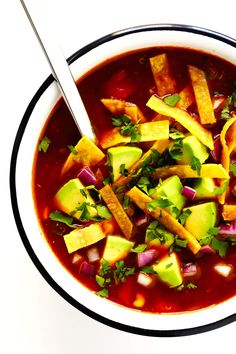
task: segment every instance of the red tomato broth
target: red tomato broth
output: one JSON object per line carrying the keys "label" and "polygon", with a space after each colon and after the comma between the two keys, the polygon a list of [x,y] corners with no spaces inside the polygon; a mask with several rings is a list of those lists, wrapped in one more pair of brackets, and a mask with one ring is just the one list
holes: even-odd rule
{"label": "red tomato broth", "polygon": [[[172,73],[176,80],[179,92],[189,81],[187,70],[187,64],[195,65],[212,75],[212,79],[208,81],[211,93],[216,90],[227,96],[232,92],[233,86],[232,82],[236,79],[236,67],[221,59],[202,52],[175,47],[164,47],[139,50],[110,59],[93,69],[78,81],[77,85],[94,128],[98,141],[105,132],[113,128],[111,121],[111,114],[102,104],[99,100],[117,94],[116,98],[121,98],[133,103],[137,104],[149,121],[155,113],[145,106],[148,99],[154,91],[155,85],[149,63],[149,58],[160,53],[167,53]],[[46,154],[36,151],[33,174],[33,192],[36,211],[45,236],[51,248],[64,267],[80,282],[93,291],[101,290],[94,278],[85,276],[79,272],[79,265],[72,263],[73,254],[68,254],[62,235],[71,231],[69,227],[63,224],[57,224],[44,216],[55,210],[54,195],[63,184],[71,178],[76,177],[79,166],[60,177],[60,171],[69,153],[67,146],[76,144],[80,137],[77,129],[63,101],[61,99],[48,119],[41,136],[46,135],[52,141]],[[223,260],[219,255],[203,254],[199,257],[195,256],[187,249],[178,253],[181,262],[187,262],[196,261],[201,271],[201,277],[194,280],[195,289],[177,289],[169,288],[159,280],[153,289],[148,289],[136,283],[136,275],[128,276],[124,282],[109,289],[109,299],[121,305],[132,308],[137,293],[144,294],[145,303],[141,310],[153,313],[190,311],[207,307],[222,302],[236,294],[236,278],[225,279],[214,271],[213,266]],[[223,261],[231,265],[236,272],[236,259],[235,246],[230,246]],[[136,266],[135,254],[131,253],[125,261],[129,266]],[[105,239],[96,244],[101,256],[105,243]],[[212,133],[216,135],[222,127],[221,120]],[[193,113],[197,113],[196,105],[194,104],[188,109]],[[86,259],[86,248],[78,252]],[[102,165],[103,172],[106,178],[106,166]],[[118,225],[116,225],[116,232],[122,235]],[[136,237],[143,239],[142,230]],[[121,86],[115,90],[116,85]],[[100,265],[96,264],[97,270]]]}

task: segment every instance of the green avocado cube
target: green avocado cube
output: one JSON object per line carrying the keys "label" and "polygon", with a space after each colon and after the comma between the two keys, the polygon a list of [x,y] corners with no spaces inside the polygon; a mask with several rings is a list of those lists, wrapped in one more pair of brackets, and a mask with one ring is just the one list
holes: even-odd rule
{"label": "green avocado cube", "polygon": [[187,209],[191,211],[191,213],[187,218],[185,222],[184,226],[192,235],[196,237],[197,240],[200,240],[206,236],[208,231],[210,228],[215,226],[217,221],[217,206],[216,202],[207,202],[201,204],[195,205],[184,209],[184,211]]}
{"label": "green avocado cube", "polygon": [[176,287],[182,284],[183,280],[181,272],[180,263],[178,258],[176,254],[175,253],[171,253],[171,254],[164,256],[158,263],[153,265],[152,267],[153,269],[157,274],[160,279],[170,287]]}
{"label": "green avocado cube", "polygon": [[[186,199],[181,193],[183,186],[181,182],[179,177],[175,175],[167,178],[160,184],[150,192],[150,196],[154,199],[159,199],[160,197],[164,197],[166,198],[173,204],[166,208],[170,213],[173,217],[178,217],[186,201]],[[177,208],[178,210],[175,209]]]}
{"label": "green avocado cube", "polygon": [[192,157],[194,156],[199,159],[199,160],[201,164],[205,162],[209,155],[206,146],[201,143],[195,136],[191,135],[185,137],[182,141],[183,147],[183,152],[182,157],[179,161],[178,159],[176,163],[186,165],[191,165]]}
{"label": "green avocado cube", "polygon": [[[80,220],[81,215],[83,211],[81,210],[76,210],[84,203],[90,203],[86,207],[91,218],[97,216],[97,212],[96,208],[89,205],[91,205],[95,205],[94,199],[90,196],[89,192],[83,185],[78,178],[70,180],[61,187],[56,194],[54,199],[57,207],[62,211],[68,214],[73,216],[75,218]],[[86,221],[85,219],[80,221]]]}
{"label": "green avocado cube", "polygon": [[118,147],[114,147],[110,148],[107,150],[109,163],[112,169],[113,181],[115,181],[121,176],[120,167],[122,165],[124,165],[125,169],[129,169],[135,162],[139,160],[142,154],[142,150],[141,149],[137,147],[127,146],[120,146]]}
{"label": "green avocado cube", "polygon": [[117,261],[122,260],[127,257],[134,245],[134,242],[128,240],[120,236],[108,235],[110,236],[107,236],[106,244],[104,250],[102,259],[103,258],[104,259],[112,265],[116,263]]}
{"label": "green avocado cube", "polygon": [[215,183],[213,179],[211,178],[196,178],[193,183],[193,187],[196,191],[196,194],[195,199],[199,199],[214,198],[217,196],[217,191]]}

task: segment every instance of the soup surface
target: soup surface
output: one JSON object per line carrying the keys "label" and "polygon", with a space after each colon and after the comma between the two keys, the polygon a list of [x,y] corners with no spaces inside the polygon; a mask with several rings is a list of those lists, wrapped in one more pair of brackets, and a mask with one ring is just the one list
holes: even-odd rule
{"label": "soup surface", "polygon": [[81,138],[75,125],[63,101],[59,101],[49,118],[40,136],[35,157],[33,180],[33,192],[37,214],[45,236],[51,248],[65,268],[80,282],[96,294],[127,307],[154,313],[188,311],[199,309],[222,302],[236,294],[236,111],[236,66],[209,54],[185,48],[171,47],[156,47],[127,53],[109,60],[96,67],[79,80],[77,84],[92,123],[96,137],[96,145],[85,137]]}

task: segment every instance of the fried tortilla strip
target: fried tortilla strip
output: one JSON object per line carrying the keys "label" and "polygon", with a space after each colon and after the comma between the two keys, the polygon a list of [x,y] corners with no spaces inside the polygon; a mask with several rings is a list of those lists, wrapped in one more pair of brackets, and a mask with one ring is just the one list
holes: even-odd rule
{"label": "fried tortilla strip", "polygon": [[204,164],[202,165],[201,166],[200,174],[199,176],[197,171],[192,169],[190,165],[176,165],[165,167],[157,168],[152,176],[156,179],[168,177],[173,175],[177,175],[180,178],[204,178],[208,177],[211,178],[228,179],[229,177],[228,173],[221,164]]}
{"label": "fried tortilla strip", "polygon": [[225,221],[231,221],[236,220],[236,205],[223,205],[222,210],[222,216]]}
{"label": "fried tortilla strip", "polygon": [[189,64],[188,69],[192,83],[194,93],[198,110],[200,118],[200,120],[202,124],[211,124],[216,122],[216,118],[215,117],[212,103],[206,78],[204,71],[203,71],[196,67]]}
{"label": "fried tortilla strip", "polygon": [[146,105],[150,108],[158,113],[174,118],[178,122],[184,127],[192,134],[201,142],[213,151],[213,147],[214,149],[213,141],[211,133],[195,120],[185,111],[181,109],[176,107],[172,107],[168,105],[155,95],[152,95],[148,101]]}
{"label": "fried tortilla strip", "polygon": [[[165,140],[169,138],[169,122],[170,121],[166,120],[164,121],[150,122],[137,125],[140,130],[140,142],[144,142],[160,140]],[[120,129],[117,127],[105,133],[100,140],[100,142],[101,146],[105,149],[119,144],[130,143],[131,141],[131,136],[125,135],[121,135],[119,131]]]}
{"label": "fried tortilla strip", "polygon": [[163,153],[165,149],[169,147],[171,142],[169,141],[171,140],[159,140],[155,142],[149,150],[144,153],[142,157],[129,168],[128,171],[129,172],[128,176],[121,176],[114,182],[113,186],[116,188],[128,184],[132,178],[142,166],[143,161],[152,154],[152,151],[153,149],[158,151],[159,153]]}
{"label": "fried tortilla strip", "polygon": [[62,174],[66,173],[75,163],[79,163],[83,165],[84,166],[88,166],[92,167],[98,164],[105,156],[105,155],[90,139],[85,136],[83,136],[74,148],[74,152],[70,153],[62,168],[61,173]]}
{"label": "fried tortilla strip", "polygon": [[151,68],[155,82],[157,88],[157,92],[159,96],[163,96],[168,94],[172,94],[176,92],[176,82],[171,73],[168,60],[167,55],[164,53],[151,58],[150,57],[150,62]]}
{"label": "fried tortilla strip", "polygon": [[180,108],[186,110],[195,100],[193,91],[191,86],[189,85],[187,85],[179,94],[180,98],[179,102],[175,105],[175,107]]}
{"label": "fried tortilla strip", "polygon": [[114,115],[125,114],[129,116],[133,122],[138,122],[142,123],[146,122],[146,119],[141,111],[136,104],[135,104],[122,100],[121,100],[109,98],[105,99],[101,99],[101,101],[108,110]]}
{"label": "fried tortilla strip", "polygon": [[194,236],[190,233],[173,217],[164,209],[157,207],[153,210],[148,209],[148,203],[152,201],[152,199],[136,187],[134,187],[125,194],[141,209],[147,214],[151,215],[151,216],[159,221],[163,225],[171,232],[176,235],[177,234],[180,238],[188,241],[188,246],[191,251],[195,254],[199,251],[201,247],[199,243]]}
{"label": "fried tortilla strip", "polygon": [[99,192],[102,198],[105,202],[108,208],[114,217],[118,224],[120,228],[128,240],[132,237],[134,226],[133,224],[125,212],[117,197],[113,191],[110,185],[107,185],[100,189]]}
{"label": "fried tortilla strip", "polygon": [[[235,149],[236,143],[236,117],[232,117],[225,123],[220,135],[220,139],[222,147],[221,160],[223,166],[227,172],[229,172],[230,166],[230,156],[234,149]],[[224,204],[226,197],[227,192],[226,190],[223,194],[218,197],[218,200],[220,204]]]}

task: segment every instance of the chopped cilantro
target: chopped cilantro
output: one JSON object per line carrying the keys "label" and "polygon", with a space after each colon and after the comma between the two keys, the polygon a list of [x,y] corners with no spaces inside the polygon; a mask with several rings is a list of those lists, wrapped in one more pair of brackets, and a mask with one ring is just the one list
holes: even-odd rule
{"label": "chopped cilantro", "polygon": [[226,190],[228,186],[229,182],[228,178],[227,180],[226,178],[221,184],[221,186],[216,187],[215,190],[216,195],[222,195]]}
{"label": "chopped cilantro", "polygon": [[181,98],[179,95],[180,94],[173,94],[171,95],[170,95],[164,98],[164,102],[168,105],[172,107],[173,107],[178,103]]}
{"label": "chopped cilantro", "polygon": [[143,272],[147,274],[156,274],[156,273],[153,268],[152,266],[145,266],[140,270]]}
{"label": "chopped cilantro", "polygon": [[174,130],[170,130],[169,137],[173,140],[177,140],[182,139],[186,136],[181,132],[179,131],[172,129]]}
{"label": "chopped cilantro", "polygon": [[91,206],[90,203],[84,202],[74,210],[71,214],[72,215],[78,211],[81,211],[80,220],[91,220],[91,216],[89,210],[88,211],[88,206]]}
{"label": "chopped cilantro", "polygon": [[230,173],[231,171],[236,178],[236,163],[232,163],[230,166]]}
{"label": "chopped cilantro", "polygon": [[120,170],[120,173],[124,176],[128,176],[129,172],[128,173],[128,169],[125,168],[125,164],[121,164],[120,167],[119,172]]}
{"label": "chopped cilantro", "polygon": [[150,181],[148,177],[143,176],[138,180],[137,184],[137,188],[138,187],[144,192],[147,194],[148,194],[148,189],[150,185]]}
{"label": "chopped cilantro", "polygon": [[172,265],[173,267],[173,263],[171,263],[173,262],[169,263],[164,267],[167,269],[171,267]]}
{"label": "chopped cilantro", "polygon": [[175,160],[180,160],[182,158],[183,152],[183,144],[182,139],[176,139],[169,148],[169,153],[171,157]]}
{"label": "chopped cilantro", "polygon": [[78,152],[73,145],[67,145],[68,149],[70,150],[72,154],[77,155],[78,153]]}
{"label": "chopped cilantro", "polygon": [[139,142],[141,137],[140,128],[138,124],[132,122],[130,118],[126,115],[119,115],[117,116],[112,118],[112,122],[113,126],[121,128],[120,129],[120,134],[124,136],[130,136],[131,138],[131,142],[135,141],[138,142]]}
{"label": "chopped cilantro", "polygon": [[106,288],[104,288],[96,292],[96,294],[102,297],[107,298],[108,298],[108,289]]}
{"label": "chopped cilantro", "polygon": [[163,197],[158,198],[160,199],[153,200],[147,203],[148,210],[154,210],[158,207],[161,208],[165,208],[171,205],[173,205],[173,203],[172,202],[167,199],[169,198]]}
{"label": "chopped cilantro", "polygon": [[60,222],[65,224],[70,227],[73,227],[73,217],[69,216],[64,214],[59,211],[54,211],[49,214],[49,218],[54,221]]}
{"label": "chopped cilantro", "polygon": [[181,225],[184,225],[186,221],[187,218],[191,215],[192,211],[190,209],[186,209],[179,217],[180,218],[178,218]]}
{"label": "chopped cilantro", "polygon": [[212,246],[214,250],[218,252],[221,257],[224,257],[226,254],[227,249],[228,245],[228,242],[224,241],[221,241],[214,237],[212,240]]}
{"label": "chopped cilantro", "polygon": [[109,177],[105,178],[103,181],[103,185],[107,185],[107,184],[111,183],[111,178]]}
{"label": "chopped cilantro", "polygon": [[191,282],[189,283],[185,286],[189,289],[195,289],[198,287],[193,283]]}
{"label": "chopped cilantro", "polygon": [[197,157],[193,156],[192,155],[191,166],[192,169],[197,171],[198,176],[202,175],[201,174],[201,163],[199,159]]}
{"label": "chopped cilantro", "polygon": [[180,239],[177,235],[175,238],[175,244],[180,247],[185,248],[186,248],[188,244],[188,240]]}
{"label": "chopped cilantro", "polygon": [[142,253],[147,247],[147,245],[145,244],[141,244],[137,246],[136,247],[131,249],[132,252],[137,253]]}
{"label": "chopped cilantro", "polygon": [[41,140],[39,144],[38,145],[38,151],[41,151],[39,152],[44,151],[42,152],[46,153],[48,149],[51,142],[51,140],[46,136],[44,136]]}
{"label": "chopped cilantro", "polygon": [[79,192],[83,195],[81,196],[84,196],[86,199],[87,197],[86,189],[84,188],[79,190],[81,191]]}

